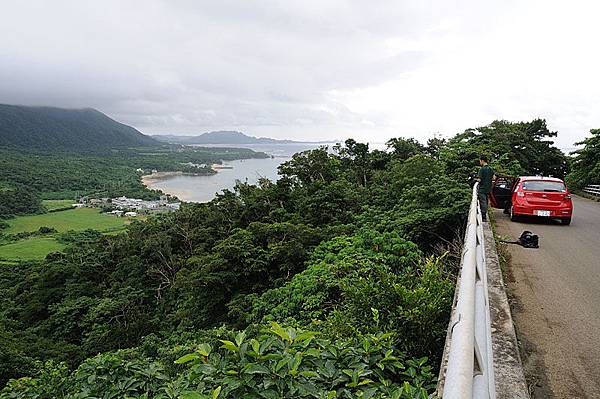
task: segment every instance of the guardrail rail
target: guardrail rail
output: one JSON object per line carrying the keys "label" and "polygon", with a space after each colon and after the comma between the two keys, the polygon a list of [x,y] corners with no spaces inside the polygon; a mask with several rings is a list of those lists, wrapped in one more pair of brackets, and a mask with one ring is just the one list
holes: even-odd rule
{"label": "guardrail rail", "polygon": [[486,261],[481,213],[478,205],[477,194],[478,183],[474,185],[470,208],[461,263],[461,269],[457,286],[456,303],[449,329],[448,336],[449,343],[447,349],[448,357],[442,396],[445,399],[456,399],[477,398],[496,399],[495,388],[490,316],[486,270]]}
{"label": "guardrail rail", "polygon": [[600,185],[587,185],[583,190],[583,192],[593,195],[598,196],[600,196]]}

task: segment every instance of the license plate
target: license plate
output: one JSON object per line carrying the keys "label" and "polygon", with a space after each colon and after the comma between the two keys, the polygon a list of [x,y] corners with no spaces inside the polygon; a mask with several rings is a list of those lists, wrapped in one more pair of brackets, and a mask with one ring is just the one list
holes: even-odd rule
{"label": "license plate", "polygon": [[546,210],[538,210],[537,212],[537,216],[548,217],[550,216],[550,211]]}

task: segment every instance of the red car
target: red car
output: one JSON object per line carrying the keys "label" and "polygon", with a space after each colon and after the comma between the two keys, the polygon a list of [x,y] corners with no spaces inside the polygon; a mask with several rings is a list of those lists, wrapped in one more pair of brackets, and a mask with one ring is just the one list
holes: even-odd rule
{"label": "red car", "polygon": [[563,180],[557,178],[536,176],[522,176],[517,178],[509,177],[497,177],[494,182],[490,198],[492,206],[507,210],[513,222],[521,216],[532,216],[555,219],[560,219],[564,225],[569,225],[572,219],[573,207],[571,196],[566,185]]}

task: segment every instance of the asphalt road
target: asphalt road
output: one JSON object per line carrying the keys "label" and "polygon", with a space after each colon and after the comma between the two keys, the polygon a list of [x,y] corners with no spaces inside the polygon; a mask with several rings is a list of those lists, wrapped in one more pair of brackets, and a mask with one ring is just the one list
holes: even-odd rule
{"label": "asphalt road", "polygon": [[559,222],[545,221],[512,222],[501,210],[496,210],[497,234],[515,239],[526,229],[540,235],[540,249],[525,249],[515,245],[506,245],[511,257],[507,280],[509,295],[512,300],[513,316],[522,347],[524,367],[533,391],[532,398],[600,398],[600,203],[574,196],[574,214],[571,226],[562,226]]}

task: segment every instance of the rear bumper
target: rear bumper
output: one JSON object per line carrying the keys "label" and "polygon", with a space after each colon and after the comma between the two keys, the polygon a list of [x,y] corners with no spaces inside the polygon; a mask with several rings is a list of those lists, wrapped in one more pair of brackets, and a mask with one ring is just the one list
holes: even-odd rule
{"label": "rear bumper", "polygon": [[537,211],[550,211],[550,218],[563,218],[572,217],[573,209],[571,208],[541,208],[543,207],[536,208],[513,205],[513,214],[517,215],[528,216],[539,216]]}

